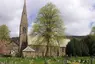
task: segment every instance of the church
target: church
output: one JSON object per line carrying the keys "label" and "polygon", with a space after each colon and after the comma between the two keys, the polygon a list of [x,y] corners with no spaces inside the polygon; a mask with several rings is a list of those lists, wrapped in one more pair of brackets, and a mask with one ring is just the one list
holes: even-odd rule
{"label": "church", "polygon": [[[34,43],[35,41],[33,40],[37,39],[37,37],[33,37],[29,35],[28,34],[28,25],[27,14],[26,5],[26,1],[24,0],[24,4],[22,13],[21,18],[20,26],[18,27],[20,27],[19,30],[19,37],[15,37],[11,38],[11,42],[9,46],[10,48],[7,49],[8,52],[5,54],[11,54],[9,55],[15,56],[20,52],[22,52],[23,56],[26,57],[32,57],[41,56],[45,56],[46,50],[46,45],[42,44],[43,45],[38,45]],[[68,43],[68,41],[69,43],[72,38],[77,38],[81,39],[87,37],[85,36],[66,36],[66,37],[63,41],[61,45],[60,43],[60,48],[58,49],[57,50],[55,46],[50,47],[50,51],[49,52],[51,56],[62,56],[66,55],[65,50],[66,50],[66,46]],[[91,31],[91,33],[89,34],[91,34],[95,33],[95,32]]]}
{"label": "church", "polygon": [[[21,20],[19,33],[19,37],[12,38],[12,43],[13,41],[12,46],[11,50],[12,48],[11,53],[14,57],[16,54],[16,53],[21,52],[22,52],[23,56],[26,57],[30,57],[41,56],[45,56],[46,50],[46,46],[44,45],[36,45],[34,42],[35,39],[38,39],[36,37],[34,38],[29,35],[28,34],[28,25],[27,14],[26,5],[26,1],[24,0],[24,4],[22,14]],[[65,50],[66,50],[66,46],[68,43],[69,41],[70,43],[70,39],[73,38],[83,38],[87,36],[66,36],[66,37],[63,41],[61,45],[60,43],[60,48],[57,50],[55,46],[50,47],[50,51],[49,52],[51,56],[62,56],[66,55]]]}
{"label": "church", "polygon": [[[10,54],[13,56],[17,56],[15,55],[19,53],[17,52],[22,52],[23,56],[27,57],[40,56],[44,56],[46,51],[46,48],[45,47],[47,46],[43,45],[38,45],[34,44],[33,40],[37,38],[32,38],[32,37],[28,35],[28,24],[27,15],[26,4],[26,0],[24,0],[24,4],[21,18],[20,26],[19,33],[19,37],[15,37],[11,38],[10,48],[9,51],[10,49]],[[52,48],[51,46],[51,51],[50,52],[51,56],[64,56],[65,54],[65,50],[67,43],[71,40],[69,39],[64,39],[63,43],[60,45],[60,51],[59,49],[60,53],[59,54],[57,49],[57,51],[53,49],[55,49],[54,45]]]}
{"label": "church", "polygon": [[[25,57],[28,56],[30,57],[35,56],[44,56],[45,54],[46,49],[45,51],[45,45],[38,45],[34,44],[33,40],[36,38],[32,38],[29,34],[28,36],[28,24],[27,15],[26,4],[26,0],[24,0],[24,4],[21,18],[20,26],[19,33],[19,37],[15,37],[11,38],[11,45],[10,43],[11,47],[10,45],[11,49],[10,47],[11,55],[14,56],[19,52],[23,52],[22,53]],[[61,56],[65,55],[65,51],[66,45],[70,40],[71,39],[65,39],[65,40],[64,44],[61,44],[60,47],[60,51],[59,55]],[[58,53],[55,49],[52,53],[50,52],[52,56],[58,56]],[[52,51],[54,48],[55,47],[52,47]],[[40,47],[37,47],[38,46]]]}
{"label": "church", "polygon": [[[41,56],[45,56],[46,50],[46,45],[38,45],[34,43],[34,40],[38,38],[36,37],[32,37],[29,35],[28,34],[28,25],[27,14],[26,5],[26,1],[24,0],[24,4],[22,13],[20,25],[19,32],[19,37],[15,37],[11,38],[11,42],[9,46],[10,48],[6,50],[8,51],[10,55],[15,56],[20,52],[22,52],[23,56],[26,57],[32,57]],[[66,37],[63,41],[61,45],[60,43],[60,48],[57,50],[55,46],[50,47],[50,51],[49,52],[51,56],[62,56],[66,55],[65,50],[66,50],[66,46],[68,43],[68,41],[69,43],[72,38],[80,38],[78,39],[83,38],[87,36],[66,36]],[[91,34],[93,34],[93,31],[91,31]]]}

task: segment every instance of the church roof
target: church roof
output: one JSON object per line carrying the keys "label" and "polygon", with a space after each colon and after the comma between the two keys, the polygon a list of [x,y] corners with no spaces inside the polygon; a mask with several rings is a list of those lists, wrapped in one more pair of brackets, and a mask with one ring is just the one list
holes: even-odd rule
{"label": "church roof", "polygon": [[34,52],[35,50],[28,46],[22,51],[27,52]]}
{"label": "church roof", "polygon": [[12,37],[11,40],[13,42],[17,45],[19,46],[20,42],[19,44],[19,37]]}
{"label": "church roof", "polygon": [[[34,37],[28,36],[28,44],[31,45],[42,45],[43,46],[44,45],[45,47],[46,43],[38,44],[40,43],[35,43],[38,37],[36,36]],[[64,38],[66,39],[61,40],[62,43],[60,43],[60,47],[67,47],[65,46],[69,43],[67,42],[70,42],[70,39]],[[58,46],[58,45],[57,41],[53,41],[56,43],[52,43],[54,44],[50,46]],[[44,39],[42,38],[38,41],[40,42]]]}

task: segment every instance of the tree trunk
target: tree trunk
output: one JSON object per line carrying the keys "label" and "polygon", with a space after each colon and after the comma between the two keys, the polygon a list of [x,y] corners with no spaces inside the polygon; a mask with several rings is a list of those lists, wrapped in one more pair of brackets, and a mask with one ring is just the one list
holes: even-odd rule
{"label": "tree trunk", "polygon": [[47,40],[46,51],[45,56],[49,56],[49,38],[47,38]]}
{"label": "tree trunk", "polygon": [[46,52],[45,56],[49,56],[49,46],[47,44],[46,48]]}

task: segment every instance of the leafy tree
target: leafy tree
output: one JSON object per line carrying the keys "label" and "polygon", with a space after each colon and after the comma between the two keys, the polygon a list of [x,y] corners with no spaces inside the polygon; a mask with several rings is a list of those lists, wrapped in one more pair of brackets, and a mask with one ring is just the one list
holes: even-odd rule
{"label": "leafy tree", "polygon": [[0,28],[0,40],[9,40],[10,36],[10,32],[7,26],[5,25],[1,25]]}
{"label": "leafy tree", "polygon": [[95,35],[95,26],[93,27],[92,28],[93,35]]}
{"label": "leafy tree", "polygon": [[45,44],[46,46],[46,51],[45,56],[49,56],[50,55],[49,51],[50,53],[50,46],[59,46],[60,44],[61,42],[62,44],[62,40],[64,37],[64,25],[61,17],[60,14],[59,10],[56,8],[56,6],[51,3],[48,3],[48,4],[41,8],[37,16],[37,19],[33,26],[33,29],[31,35],[32,33],[32,37],[33,35],[37,36],[37,38],[36,43],[39,44]]}
{"label": "leafy tree", "polygon": [[76,38],[72,38],[71,40],[67,45],[66,50],[66,54],[69,56],[88,56],[89,54],[89,50],[86,44],[81,40]]}
{"label": "leafy tree", "polygon": [[74,56],[81,55],[81,51],[79,47],[80,46],[79,42],[76,38],[72,38],[72,40],[68,43],[66,51],[67,49],[68,52],[66,53],[70,56]]}
{"label": "leafy tree", "polygon": [[95,53],[95,36],[91,35],[90,35],[85,38],[84,39],[84,43],[86,43],[89,49],[89,52],[90,56],[94,55]]}
{"label": "leafy tree", "polygon": [[68,56],[72,56],[74,51],[74,42],[73,44],[72,40],[67,44],[66,49],[66,53]]}
{"label": "leafy tree", "polygon": [[81,46],[80,44],[82,52],[82,56],[88,56],[89,54],[89,49],[87,45],[84,41],[83,38],[80,42]]}
{"label": "leafy tree", "polygon": [[89,40],[88,42],[85,40],[87,43],[90,51],[90,55],[94,55],[95,57],[95,26],[93,27],[92,28],[91,34],[86,38]]}

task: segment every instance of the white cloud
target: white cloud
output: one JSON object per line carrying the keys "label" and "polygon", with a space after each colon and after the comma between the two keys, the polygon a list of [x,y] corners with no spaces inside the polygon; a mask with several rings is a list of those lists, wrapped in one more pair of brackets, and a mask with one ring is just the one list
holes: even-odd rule
{"label": "white cloud", "polygon": [[89,34],[89,32],[91,31],[91,27],[90,29],[89,25],[92,21],[95,22],[95,10],[93,10],[93,6],[95,3],[95,1],[91,0],[55,0],[57,1],[51,0],[51,2],[52,2],[58,7],[62,14],[64,22],[66,26],[67,27],[65,32],[70,35],[85,35]]}
{"label": "white cloud", "polygon": [[[27,12],[29,24],[29,31],[30,33],[31,25],[33,24],[31,24],[34,20],[35,22],[35,19],[40,8],[46,4],[46,3],[50,1],[51,2],[56,5],[61,12],[62,17],[64,21],[64,23],[66,27],[66,34],[73,35],[85,35],[89,34],[90,30],[91,32],[91,27],[90,29],[89,25],[91,22],[95,22],[95,11],[93,6],[95,6],[95,1],[93,0],[27,0]],[[0,25],[4,24],[8,25],[8,28],[9,26],[11,32],[11,36],[19,36],[19,27],[21,18],[21,14],[23,6],[23,0],[0,0]]]}
{"label": "white cloud", "polygon": [[[47,2],[51,2],[56,5],[61,12],[62,17],[64,21],[65,27],[66,25],[66,29],[65,33],[71,35],[86,35],[90,33],[91,29],[90,24],[91,22],[95,22],[95,11],[93,7],[94,4],[95,6],[95,1],[93,0],[49,0],[45,2],[45,0],[38,0],[40,1],[36,0],[35,1],[34,0],[28,1],[30,4],[28,4],[28,8],[31,8],[29,9],[28,10],[28,16],[31,16],[27,18],[29,18],[31,23],[36,20],[35,19],[35,18],[40,8],[46,4]],[[34,2],[34,7],[33,5]]]}
{"label": "white cloud", "polygon": [[23,4],[22,0],[0,0],[0,25],[5,24],[8,26],[11,32],[10,33],[11,37],[14,37],[15,35],[15,37],[19,35],[19,28],[21,15]]}

